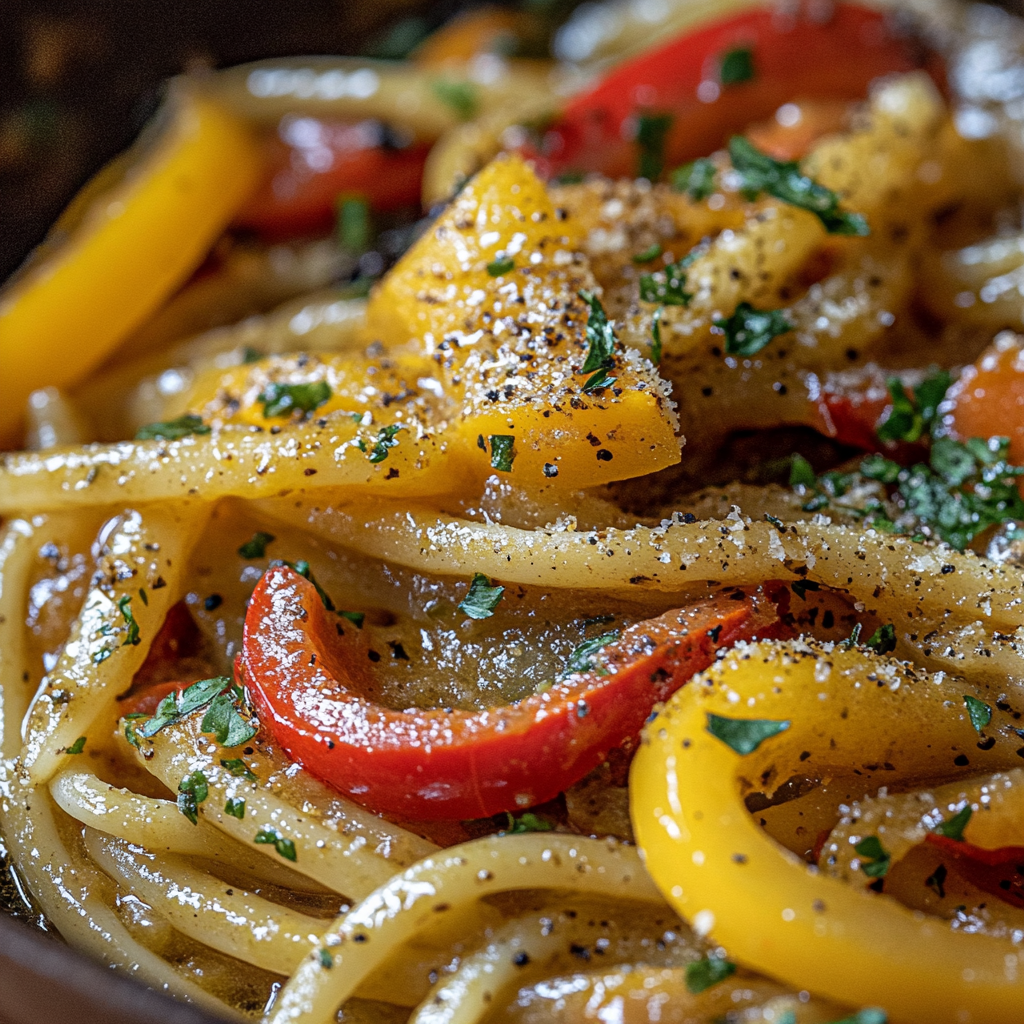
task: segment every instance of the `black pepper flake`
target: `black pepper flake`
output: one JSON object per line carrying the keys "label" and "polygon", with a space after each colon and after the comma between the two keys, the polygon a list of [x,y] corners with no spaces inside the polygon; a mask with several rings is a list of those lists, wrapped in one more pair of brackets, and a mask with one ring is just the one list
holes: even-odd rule
{"label": "black pepper flake", "polygon": [[372,649],[368,651],[368,656],[371,661],[375,663],[380,661],[381,655],[376,651]]}
{"label": "black pepper flake", "polygon": [[557,477],[559,472],[558,468],[556,465],[549,463],[545,463],[543,467],[543,473],[545,477],[552,478]]}
{"label": "black pepper flake", "polygon": [[968,758],[965,754],[961,754],[954,758],[954,764],[960,767],[966,766],[970,763]]}
{"label": "black pepper flake", "polygon": [[210,594],[204,601],[204,607],[206,611],[213,611],[222,605],[223,599],[221,595],[217,594]]}
{"label": "black pepper flake", "polygon": [[389,641],[388,644],[391,649],[393,658],[399,660],[410,660],[402,644],[396,641]]}
{"label": "black pepper flake", "polygon": [[601,449],[597,451],[596,456],[599,461],[607,462],[612,461],[613,455],[608,449]]}
{"label": "black pepper flake", "polygon": [[526,952],[520,951],[514,955],[512,962],[514,966],[523,967],[530,963],[530,957]]}

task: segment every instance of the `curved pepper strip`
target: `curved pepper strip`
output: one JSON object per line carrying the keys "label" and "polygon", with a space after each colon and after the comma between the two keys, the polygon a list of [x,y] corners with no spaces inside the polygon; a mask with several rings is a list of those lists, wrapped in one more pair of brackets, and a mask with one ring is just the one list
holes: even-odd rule
{"label": "curved pepper strip", "polygon": [[[803,2],[795,13],[782,13],[772,5],[758,5],[735,16],[700,27],[615,68],[595,88],[571,100],[556,123],[545,128],[542,150],[529,152],[544,177],[596,170],[609,176],[632,176],[637,172],[636,119],[644,113],[673,115],[664,150],[669,167],[710,153],[754,121],[771,116],[782,104],[797,99],[863,100],[872,81],[882,75],[909,71],[926,66],[941,78],[937,60],[910,37],[893,33],[883,13],[847,3],[836,4],[829,18],[822,19],[820,5]],[[749,48],[754,71],[750,80],[723,86],[719,81],[719,65],[727,52]]]}
{"label": "curved pepper strip", "polygon": [[752,636],[775,623],[774,609],[768,602],[742,595],[739,600],[719,596],[629,627],[601,652],[601,669],[569,675],[546,690],[509,705],[477,711],[428,710],[396,711],[363,696],[372,686],[365,634],[349,628],[339,637],[339,620],[326,611],[312,584],[285,566],[269,570],[254,591],[246,618],[241,671],[256,703],[261,721],[293,759],[364,806],[416,820],[469,819],[518,810],[550,799],[598,765],[610,750],[636,737],[654,705],[712,662],[718,648]]}
{"label": "curved pepper strip", "polygon": [[928,675],[860,649],[842,649],[809,642],[740,646],[677,694],[646,730],[630,776],[631,817],[648,869],[670,903],[702,934],[710,933],[737,961],[791,984],[846,1004],[882,1006],[894,1019],[914,1024],[963,1019],[975,1024],[1001,1024],[1018,1018],[1024,1001],[1024,953],[1009,940],[951,931],[945,922],[910,911],[889,897],[868,892],[826,876],[773,841],[746,809],[744,797],[755,790],[778,787],[793,776],[829,778],[853,799],[884,786],[911,789],[923,779],[997,771],[1019,763],[1020,741],[1008,724],[995,730],[996,744],[984,751],[963,705],[964,681]]}
{"label": "curved pepper strip", "polygon": [[[144,135],[139,156],[128,154],[87,187],[71,209],[85,211],[64,237],[51,241],[0,295],[0,361],[4,375],[4,400],[0,405],[0,447],[13,444],[29,393],[42,386],[69,387],[97,365],[183,282],[204,259],[211,245],[258,182],[260,155],[245,126],[212,102],[180,88],[173,92],[167,113],[170,119],[155,141]],[[116,184],[104,187],[120,168],[126,171]],[[67,221],[59,222],[53,234],[63,236]]]}

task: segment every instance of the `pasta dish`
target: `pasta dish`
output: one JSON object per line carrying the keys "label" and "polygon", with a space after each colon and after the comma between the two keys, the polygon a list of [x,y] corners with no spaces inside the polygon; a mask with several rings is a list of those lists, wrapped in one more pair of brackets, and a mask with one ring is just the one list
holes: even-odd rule
{"label": "pasta dish", "polygon": [[136,145],[89,184],[0,297],[0,825],[16,906],[94,958],[229,1020],[443,1024],[562,1021],[818,1024],[1008,1024],[1024,1020],[1024,143],[1024,23],[990,6],[678,0],[660,5],[588,4],[555,18],[543,4],[472,11],[437,29],[403,58],[295,58],[182,77]]}

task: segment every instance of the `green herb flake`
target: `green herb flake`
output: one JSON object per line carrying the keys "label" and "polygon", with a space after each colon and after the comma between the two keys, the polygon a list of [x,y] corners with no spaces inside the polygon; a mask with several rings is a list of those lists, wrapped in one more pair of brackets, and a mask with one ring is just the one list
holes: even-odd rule
{"label": "green herb flake", "polygon": [[330,951],[324,947],[320,947],[317,951],[317,958],[321,967],[325,969],[331,969],[334,965],[334,960]]}
{"label": "green herb flake", "polygon": [[295,863],[297,859],[295,844],[292,840],[280,836],[274,829],[261,829],[253,839],[256,844],[273,845],[280,856]]}
{"label": "green herb flake", "polygon": [[257,531],[252,538],[241,545],[238,549],[238,554],[243,558],[249,560],[259,559],[265,557],[267,546],[276,539],[274,535],[263,531]]}
{"label": "green herb flake", "polygon": [[125,638],[121,646],[137,646],[140,642],[140,630],[131,608],[131,603],[132,599],[130,595],[123,595],[118,602],[118,608],[122,615],[127,627]]}
{"label": "green herb flake", "polygon": [[687,194],[693,201],[698,202],[708,198],[715,192],[716,186],[715,180],[717,172],[716,166],[712,160],[707,158],[701,158],[683,165],[671,172],[670,178],[672,187],[675,191]]}
{"label": "green herb flake", "polygon": [[878,454],[872,454],[865,457],[860,464],[860,474],[869,479],[878,481],[887,484],[895,483],[898,479],[902,468],[899,464]]}
{"label": "green herb flake", "polygon": [[728,147],[734,168],[740,173],[745,194],[752,199],[764,192],[786,203],[816,214],[829,233],[844,235],[865,236],[871,232],[863,215],[842,211],[838,194],[816,182],[801,172],[798,163],[778,161],[757,149],[749,140],[741,136],[733,136]]}
{"label": "green herb flake", "polygon": [[655,183],[661,176],[664,166],[664,158],[666,138],[674,119],[670,113],[651,114],[646,112],[638,117],[635,139],[638,147],[638,176]]}
{"label": "green herb flake", "polygon": [[988,726],[992,717],[992,710],[991,706],[977,698],[970,695],[964,695],[963,699],[968,711],[971,723],[975,730],[980,733]]}
{"label": "green herb flake", "polygon": [[200,728],[203,733],[213,734],[219,744],[227,748],[237,747],[251,740],[256,733],[256,728],[241,716],[236,706],[234,694],[222,693],[214,698],[203,717]]}
{"label": "green herb flake", "polygon": [[468,617],[479,620],[491,617],[502,598],[505,588],[501,586],[492,586],[490,580],[485,574],[475,573],[473,577],[467,594],[457,607]]}
{"label": "green herb flake", "polygon": [[370,205],[366,198],[361,196],[338,196],[336,207],[336,232],[337,242],[340,248],[354,255],[360,255],[367,251],[371,234],[371,226]]}
{"label": "green herb flake", "polygon": [[554,827],[551,823],[531,812],[526,812],[516,818],[510,813],[506,812],[508,821],[504,834],[520,834],[551,831]]}
{"label": "green herb flake", "polygon": [[211,427],[203,423],[202,417],[195,414],[185,414],[171,421],[155,422],[142,426],[135,435],[135,440],[174,440],[191,435],[205,435],[211,433]]}
{"label": "green herb flake", "polygon": [[210,703],[214,698],[231,684],[230,677],[215,677],[199,681],[191,685],[180,694],[169,693],[161,700],[154,715],[137,730],[143,738],[150,738],[162,729]]}
{"label": "green herb flake", "polygon": [[817,477],[811,465],[806,458],[799,454],[792,454],[791,461],[789,483],[791,487],[803,486],[813,488],[817,486]]}
{"label": "green herb flake", "polygon": [[707,731],[742,756],[746,756],[756,751],[762,742],[787,730],[790,726],[789,720],[779,721],[755,719],[748,720],[723,717],[707,712]]}
{"label": "green herb flake", "polygon": [[964,831],[972,816],[973,811],[971,806],[968,802],[960,811],[947,821],[940,823],[934,831],[938,834],[956,841],[964,841],[963,836]]}
{"label": "green herb flake", "polygon": [[148,596],[146,591],[144,588],[140,588],[138,592],[140,599],[144,606],[148,607]]}
{"label": "green herb flake", "polygon": [[880,878],[886,875],[890,867],[891,855],[885,850],[877,836],[867,836],[854,846],[855,851],[861,859],[860,864],[860,869],[867,876],[871,878]]}
{"label": "green herb flake", "polygon": [[632,255],[632,262],[636,264],[642,264],[651,262],[661,256],[663,251],[661,244],[656,242],[640,252]]}
{"label": "green herb flake", "polygon": [[704,251],[699,247],[690,251],[680,260],[667,266],[663,270],[652,273],[641,274],[639,280],[639,294],[642,301],[664,305],[687,306],[694,296],[685,290],[687,276],[686,271]]}
{"label": "green herb flake", "polygon": [[940,370],[926,378],[909,393],[899,379],[894,377],[887,380],[887,387],[892,402],[886,417],[876,426],[876,435],[884,441],[913,443],[918,441],[926,431],[933,430],[938,423],[938,408],[952,383],[952,377],[948,371]]}
{"label": "green herb flake", "polygon": [[593,293],[584,290],[579,292],[579,296],[589,307],[586,335],[588,350],[583,364],[577,372],[581,374],[592,374],[596,371],[614,366],[613,352],[618,339],[600,301]]}
{"label": "green herb flake", "polygon": [[234,777],[239,778],[243,778],[254,783],[259,781],[257,777],[242,759],[224,759],[220,760],[220,764]]}
{"label": "green herb flake", "polygon": [[224,810],[227,815],[234,817],[239,820],[244,820],[245,815],[246,803],[245,799],[228,798],[225,804]]}
{"label": "green herb flake", "polygon": [[290,417],[296,410],[308,415],[327,402],[333,395],[332,389],[326,381],[293,384],[269,383],[256,399],[264,405],[263,414],[264,418]]}
{"label": "green herb flake", "polygon": [[366,618],[365,613],[339,610],[337,614],[342,617],[352,622],[358,629],[362,629]]}
{"label": "green herb flake", "polygon": [[840,646],[847,650],[851,649],[859,644],[862,630],[862,623],[856,623],[853,628],[849,637],[839,643]]}
{"label": "green herb flake", "polygon": [[402,424],[392,424],[379,429],[377,436],[369,446],[363,441],[358,442],[360,449],[368,453],[369,461],[373,464],[378,464],[384,461],[388,456],[389,449],[396,447],[399,442],[396,437],[397,433],[406,427]]}
{"label": "green herb flake", "polygon": [[65,753],[69,755],[80,755],[84,750],[87,739],[85,736],[80,736],[72,745],[66,748]]}
{"label": "green herb flake", "polygon": [[604,369],[595,372],[583,385],[582,391],[589,394],[606,387],[610,386],[617,378]]}
{"label": "green herb flake", "polygon": [[748,47],[740,47],[728,51],[722,55],[720,62],[719,78],[722,87],[728,87],[752,81],[756,76],[753,57],[753,50]]}
{"label": "green herb flake", "polygon": [[793,330],[793,326],[782,310],[760,310],[745,302],[741,302],[730,317],[713,321],[715,327],[723,331],[726,337],[725,349],[727,353],[746,357],[751,356],[762,350],[775,338]]}
{"label": "green herb flake", "polygon": [[487,438],[490,445],[492,468],[502,472],[511,472],[516,454],[514,450],[515,440],[515,435],[491,435]]}
{"label": "green herb flake", "polygon": [[601,651],[607,646],[615,642],[620,637],[620,631],[616,629],[604,633],[584,641],[571,651],[561,677],[577,673],[583,673],[595,671],[600,675],[607,675],[607,671],[599,664],[598,657]]}
{"label": "green herb flake", "polygon": [[202,770],[196,770],[182,779],[178,787],[177,806],[180,812],[194,824],[198,825],[198,806],[207,799],[209,792],[208,780]]}
{"label": "green herb flake", "polygon": [[510,256],[505,256],[497,258],[486,265],[486,269],[488,274],[492,277],[499,277],[512,271],[515,266],[514,258]]}
{"label": "green herb flake", "polygon": [[453,110],[460,120],[468,121],[474,117],[479,107],[479,99],[476,90],[472,83],[441,78],[432,82],[431,87],[434,94],[440,101]]}
{"label": "green herb flake", "polygon": [[723,981],[734,973],[736,969],[735,964],[723,958],[710,956],[700,960],[688,963],[685,970],[686,987],[690,993],[696,995]]}
{"label": "green herb flake", "polygon": [[866,645],[880,655],[886,655],[896,650],[896,636],[894,623],[887,623],[878,627],[867,641]]}

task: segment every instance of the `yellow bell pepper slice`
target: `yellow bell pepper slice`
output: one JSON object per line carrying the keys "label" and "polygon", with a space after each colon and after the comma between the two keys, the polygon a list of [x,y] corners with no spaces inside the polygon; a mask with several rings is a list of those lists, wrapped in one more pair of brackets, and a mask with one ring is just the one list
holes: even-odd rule
{"label": "yellow bell pepper slice", "polygon": [[[45,385],[72,386],[107,356],[189,277],[257,182],[260,169],[259,151],[245,126],[214,103],[181,86],[172,91],[168,108],[169,124],[153,141],[144,136],[138,144],[139,154],[129,153],[90,184],[72,210],[82,212],[64,238],[68,216],[57,225],[52,239],[0,294],[0,362],[4,383],[4,400],[0,405],[0,447],[16,443],[26,400],[32,391]],[[106,188],[112,176],[120,179]]]}
{"label": "yellow bell pepper slice", "polygon": [[940,1020],[1001,1024],[1019,1018],[1024,1002],[1024,951],[1007,939],[954,931],[943,920],[909,910],[891,898],[828,877],[774,841],[747,810],[743,798],[755,790],[776,788],[794,776],[825,778],[850,801],[881,786],[910,790],[924,780],[1002,770],[1019,762],[1019,740],[1008,727],[991,730],[996,745],[981,750],[961,694],[978,691],[966,682],[928,675],[860,650],[798,642],[742,646],[679,692],[648,728],[630,777],[631,817],[649,872],[670,903],[702,934],[711,934],[738,962],[813,993],[855,1006],[880,1006],[899,1022],[930,1024]]}

